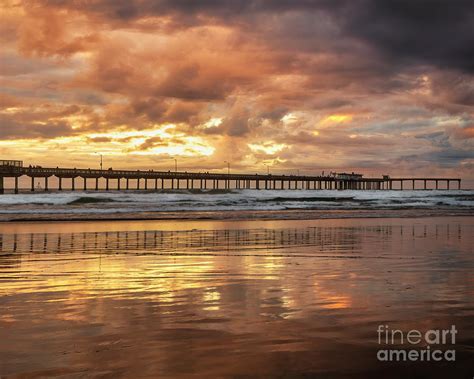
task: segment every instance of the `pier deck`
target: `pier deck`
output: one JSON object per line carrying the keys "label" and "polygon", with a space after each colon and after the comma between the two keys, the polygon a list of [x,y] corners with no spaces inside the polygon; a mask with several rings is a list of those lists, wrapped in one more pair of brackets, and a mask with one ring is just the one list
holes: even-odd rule
{"label": "pier deck", "polygon": [[[93,169],[59,168],[0,166],[0,193],[4,193],[4,178],[13,178],[14,183],[12,188],[15,194],[19,192],[19,177],[26,176],[31,179],[30,191],[35,191],[35,180],[41,178],[45,186],[41,190],[50,191],[49,177],[57,177],[57,190],[63,190],[64,179],[70,181],[70,190],[80,189],[85,190],[132,190],[187,189],[263,189],[272,190],[281,189],[291,190],[296,189],[319,190],[387,190],[394,189],[394,183],[398,183],[397,189],[415,189],[415,183],[423,182],[423,189],[428,189],[428,182],[434,183],[434,189],[440,189],[439,183],[445,183],[444,189],[449,189],[452,182],[457,183],[457,189],[461,189],[461,178],[420,177],[410,178],[406,177],[398,178],[385,177],[381,178],[340,178],[333,176],[239,174],[232,174],[201,172],[177,172],[145,170],[103,170]],[[103,188],[99,186],[99,179],[106,180]],[[90,186],[88,179],[92,179],[94,183]],[[76,184],[78,178],[83,180]],[[405,182],[412,186],[404,186]],[[133,186],[131,180],[135,182]]]}

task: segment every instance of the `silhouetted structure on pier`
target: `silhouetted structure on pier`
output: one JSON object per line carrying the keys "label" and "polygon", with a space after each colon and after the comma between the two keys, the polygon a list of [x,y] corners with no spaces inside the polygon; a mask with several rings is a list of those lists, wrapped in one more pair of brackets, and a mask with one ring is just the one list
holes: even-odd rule
{"label": "silhouetted structure on pier", "polygon": [[[461,178],[430,178],[426,177],[406,178],[393,178],[386,176],[379,178],[365,178],[359,174],[339,174],[323,176],[294,175],[226,174],[203,172],[174,172],[130,170],[105,170],[66,168],[23,167],[22,161],[0,161],[0,193],[4,193],[4,178],[13,178],[14,182],[13,189],[16,194],[19,190],[19,177],[24,176],[31,178],[31,192],[35,191],[35,179],[43,178],[44,191],[50,190],[48,178],[57,177],[57,190],[63,190],[63,181],[70,180],[71,189],[94,190],[132,190],[189,189],[262,189],[270,190],[289,189],[324,190],[322,189],[341,190],[381,190],[394,189],[393,183],[400,183],[399,189],[414,189],[416,180],[423,183],[423,189],[427,189],[427,181],[435,182],[435,189],[439,189],[439,182],[446,182],[445,189],[450,189],[450,182],[457,182],[457,188],[461,189]],[[105,188],[99,188],[99,181],[102,177],[105,181]],[[411,188],[404,186],[404,182],[411,182]],[[82,178],[79,184],[75,183],[77,178]],[[88,185],[88,181],[94,180],[92,186]],[[112,179],[115,183],[112,189]],[[131,180],[136,181],[133,186]],[[124,179],[126,183],[121,183]]]}

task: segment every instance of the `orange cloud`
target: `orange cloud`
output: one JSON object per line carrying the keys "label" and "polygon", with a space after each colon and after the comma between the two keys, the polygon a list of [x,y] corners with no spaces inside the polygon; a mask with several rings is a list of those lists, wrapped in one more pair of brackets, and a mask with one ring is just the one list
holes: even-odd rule
{"label": "orange cloud", "polygon": [[[365,14],[377,13],[371,1],[366,2],[363,13],[357,0],[334,7],[326,2],[238,2],[120,1],[55,1],[3,1],[0,6],[0,81],[0,152],[4,155],[17,154],[32,160],[66,160],[70,156],[86,163],[93,159],[93,152],[100,148],[118,165],[129,165],[126,154],[136,154],[133,165],[150,165],[170,154],[187,157],[189,167],[221,167],[223,161],[232,161],[234,167],[244,170],[260,169],[262,160],[274,162],[275,170],[359,167],[381,168],[409,166],[412,171],[427,164],[442,170],[466,169],[473,147],[472,72],[460,43],[450,50],[450,42],[437,37],[437,48],[431,50],[423,35],[406,34],[393,26],[392,12],[377,14],[383,21],[383,33],[372,33],[370,23],[362,22]],[[424,26],[433,36],[446,26],[453,33],[470,24],[460,6],[450,6],[458,20],[454,26],[444,19]],[[150,133],[158,125],[175,125],[169,136]],[[462,32],[449,40],[465,41]],[[410,49],[412,40],[423,42]],[[406,30],[413,26],[407,18]],[[48,147],[49,158],[41,146]],[[388,39],[384,45],[377,38]]]}

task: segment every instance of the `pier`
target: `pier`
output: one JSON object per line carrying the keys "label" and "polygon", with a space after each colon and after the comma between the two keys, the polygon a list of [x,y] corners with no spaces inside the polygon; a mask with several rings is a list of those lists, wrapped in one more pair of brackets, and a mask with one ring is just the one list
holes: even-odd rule
{"label": "pier", "polygon": [[[65,185],[69,183],[68,190],[159,190],[168,189],[207,190],[228,189],[289,190],[399,190],[428,189],[461,189],[461,178],[421,177],[410,178],[406,177],[394,178],[385,175],[380,178],[365,178],[359,174],[338,174],[325,176],[293,175],[211,173],[207,172],[192,172],[141,170],[112,170],[62,168],[24,167],[20,164],[4,164],[0,162],[0,193],[5,193],[5,179],[13,180],[11,188],[15,194],[19,192],[19,178],[25,176],[29,178],[29,185],[26,189],[32,192],[56,190],[61,191],[65,189]],[[51,185],[50,178],[56,178],[54,189]],[[421,188],[416,187],[416,183],[421,184]],[[20,161],[2,161],[6,162],[22,162]],[[39,182],[40,188],[34,185]]]}

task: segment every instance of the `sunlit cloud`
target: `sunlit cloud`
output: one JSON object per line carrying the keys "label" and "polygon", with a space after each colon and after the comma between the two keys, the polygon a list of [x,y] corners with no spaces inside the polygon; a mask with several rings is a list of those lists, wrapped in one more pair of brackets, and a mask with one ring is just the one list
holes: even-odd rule
{"label": "sunlit cloud", "polygon": [[284,144],[280,144],[272,142],[264,142],[266,143],[256,144],[248,144],[248,146],[252,152],[268,154],[268,155],[272,155],[279,152],[288,147],[288,145]]}
{"label": "sunlit cloud", "polygon": [[278,157],[270,159],[265,159],[261,162],[268,166],[277,166],[281,164],[286,162],[288,160]]}
{"label": "sunlit cloud", "polygon": [[0,114],[13,114],[17,113],[21,111],[21,108],[15,107],[8,107],[10,108],[5,108],[0,110]]}
{"label": "sunlit cloud", "polygon": [[325,126],[329,126],[338,124],[342,124],[351,122],[353,119],[353,115],[347,114],[333,114],[324,118],[320,123],[320,125]]}
{"label": "sunlit cloud", "polygon": [[201,125],[205,128],[213,128],[217,127],[222,124],[223,119],[221,118],[219,118],[215,117],[217,118],[212,118],[203,124]]}
{"label": "sunlit cloud", "polygon": [[298,122],[298,118],[295,114],[291,113],[289,113],[287,114],[281,118],[281,121],[285,124],[292,124]]}
{"label": "sunlit cloud", "polygon": [[70,137],[58,137],[44,141],[39,145],[33,140],[28,140],[0,141],[0,149],[11,150],[18,148],[25,148],[29,149],[33,152],[42,152],[50,150],[69,150],[79,154],[94,154],[98,151],[102,154],[112,156],[126,156],[130,154],[137,155],[174,155],[191,157],[196,156],[209,156],[214,153],[215,148],[209,145],[203,138],[195,136],[188,136],[184,133],[175,131],[176,126],[169,124],[138,131],[116,131],[100,133],[93,133]]}
{"label": "sunlit cloud", "polygon": [[157,137],[170,138],[174,136],[174,134],[170,132],[176,128],[176,125],[170,124],[164,125],[158,125],[153,128],[141,130],[123,130],[107,132],[97,133],[92,133],[87,136],[93,138],[108,137],[114,140],[118,140],[129,139],[140,142],[149,137]]}
{"label": "sunlit cloud", "polygon": [[[156,165],[162,156],[186,156],[189,169],[218,169],[226,159],[244,172],[263,162],[290,171],[303,167],[316,172],[331,168],[371,170],[378,173],[386,172],[388,168],[411,174],[426,172],[472,176],[471,152],[474,148],[473,76],[471,50],[473,15],[468,4],[435,2],[425,9],[425,17],[419,18],[417,6],[408,2],[392,4],[390,9],[373,1],[343,1],[337,8],[326,2],[291,1],[283,3],[250,1],[243,6],[238,2],[218,2],[211,7],[205,2],[161,2],[151,5],[147,2],[130,0],[125,8],[121,2],[100,0],[85,2],[49,1],[38,0],[33,7],[29,2],[5,1],[0,4],[0,154],[40,163],[86,165],[96,163],[98,150],[120,167]],[[399,28],[399,17],[405,16],[404,29]],[[376,27],[366,19],[379,19]]]}

